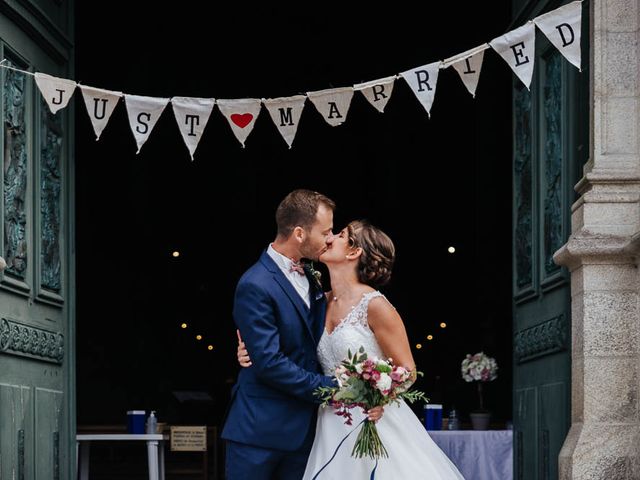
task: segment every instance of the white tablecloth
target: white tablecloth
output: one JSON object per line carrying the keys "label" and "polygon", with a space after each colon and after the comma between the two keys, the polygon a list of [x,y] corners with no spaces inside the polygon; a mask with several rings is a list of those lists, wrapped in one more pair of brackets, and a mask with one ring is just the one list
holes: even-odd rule
{"label": "white tablecloth", "polygon": [[513,480],[513,435],[512,430],[494,430],[478,431],[470,430],[444,431],[428,430],[429,435],[458,468],[466,480]]}

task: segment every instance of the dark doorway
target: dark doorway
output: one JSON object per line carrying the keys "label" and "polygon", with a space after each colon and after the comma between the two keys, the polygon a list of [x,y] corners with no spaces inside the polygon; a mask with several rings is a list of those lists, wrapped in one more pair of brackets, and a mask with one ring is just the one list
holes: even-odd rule
{"label": "dark doorway", "polygon": [[[418,366],[426,375],[419,386],[448,409],[453,403],[465,414],[475,406],[474,389],[461,379],[459,368],[464,355],[482,350],[498,359],[500,377],[487,388],[487,402],[499,421],[511,420],[511,83],[514,78],[508,66],[493,51],[487,51],[475,100],[471,97],[453,69],[441,70],[430,119],[405,82],[398,79],[384,115],[377,112],[356,92],[345,125],[330,128],[308,101],[292,149],[288,149],[264,108],[243,150],[219,111],[215,108],[192,163],[168,106],[138,156],[122,102],[97,143],[79,94],[75,97],[77,149],[78,423],[123,423],[127,409],[156,409],[161,420],[218,424],[225,410],[229,386],[235,376],[235,332],[231,314],[233,290],[239,277],[274,237],[274,211],[279,200],[293,188],[303,187],[321,191],[337,201],[336,228],[353,218],[366,217],[393,237],[399,254],[393,280],[385,292],[402,315],[409,332]],[[236,2],[218,3],[210,14],[181,4],[168,11],[156,4],[144,11],[135,2],[110,2],[109,13],[95,13],[92,3],[77,2],[77,35],[76,80],[87,85],[139,95],[163,97],[273,98],[374,80],[455,55],[509,31],[510,3],[430,4],[426,15],[399,8],[384,11],[347,3],[338,6],[298,4],[289,8],[268,4],[248,7]],[[180,409],[174,391],[202,391],[210,393],[214,403],[202,409]]]}

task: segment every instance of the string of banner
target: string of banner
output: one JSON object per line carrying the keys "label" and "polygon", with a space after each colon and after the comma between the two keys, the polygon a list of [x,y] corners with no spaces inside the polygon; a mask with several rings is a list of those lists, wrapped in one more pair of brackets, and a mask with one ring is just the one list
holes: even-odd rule
{"label": "string of banner", "polygon": [[581,52],[580,48],[582,0],[578,0],[530,20],[524,25],[486,43],[442,61],[437,61],[387,77],[346,87],[309,92],[305,95],[264,99],[247,98],[241,99],[225,99],[182,97],[163,98],[133,95],[82,85],[71,80],[18,69],[1,60],[0,67],[18,71],[35,77],[36,84],[53,114],[66,107],[77,87],[81,90],[89,117],[98,141],[121,97],[124,98],[129,122],[139,153],[167,105],[171,103],[178,127],[192,159],[215,104],[226,118],[233,132],[243,148],[263,105],[267,110],[286,143],[291,149],[307,97],[330,126],[337,126],[345,122],[354,92],[360,91],[373,107],[382,113],[392,94],[394,82],[401,77],[405,80],[429,116],[435,95],[439,69],[454,67],[469,92],[474,98],[483,61],[484,51],[491,48],[503,58],[526,87],[530,87],[534,67],[536,26],[571,64],[581,70]]}

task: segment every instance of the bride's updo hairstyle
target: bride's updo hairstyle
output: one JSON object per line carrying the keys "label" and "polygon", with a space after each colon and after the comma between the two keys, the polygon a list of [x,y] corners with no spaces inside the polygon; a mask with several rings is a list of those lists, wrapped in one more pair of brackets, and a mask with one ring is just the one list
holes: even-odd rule
{"label": "bride's updo hairstyle", "polygon": [[360,247],[362,251],[357,268],[357,273],[359,281],[377,289],[389,282],[395,258],[395,248],[391,239],[382,231],[365,220],[358,220],[350,222],[347,226],[347,230],[349,239],[349,244],[354,247]]}

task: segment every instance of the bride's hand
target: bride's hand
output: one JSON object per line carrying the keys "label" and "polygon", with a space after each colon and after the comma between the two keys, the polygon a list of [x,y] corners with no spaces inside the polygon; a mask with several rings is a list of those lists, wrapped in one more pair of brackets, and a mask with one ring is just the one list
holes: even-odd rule
{"label": "bride's hand", "polygon": [[237,352],[237,356],[238,362],[241,367],[248,367],[252,365],[249,355],[244,342],[242,340],[239,330],[237,330],[238,343]]}
{"label": "bride's hand", "polygon": [[367,412],[368,417],[369,421],[371,421],[375,423],[382,418],[382,417],[384,413],[384,409],[382,406],[378,406],[370,409]]}

